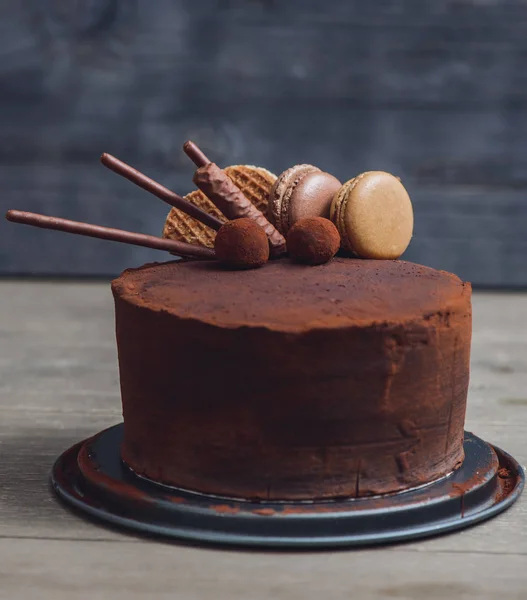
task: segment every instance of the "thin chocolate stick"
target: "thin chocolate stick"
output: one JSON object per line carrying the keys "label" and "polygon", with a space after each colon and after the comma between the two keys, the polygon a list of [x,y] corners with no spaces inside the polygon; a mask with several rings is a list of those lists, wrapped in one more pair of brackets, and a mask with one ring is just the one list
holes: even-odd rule
{"label": "thin chocolate stick", "polygon": [[212,162],[206,156],[197,145],[190,140],[187,140],[183,146],[183,150],[187,155],[194,163],[198,168],[206,165]]}
{"label": "thin chocolate stick", "polygon": [[183,198],[177,194],[146,176],[134,168],[109,154],[105,153],[101,157],[101,163],[108,168],[118,174],[169,204],[201,222],[214,230],[219,230],[223,223],[218,219]]}
{"label": "thin chocolate stick", "polygon": [[111,228],[33,213],[15,210],[9,210],[6,215],[6,219],[12,222],[71,233],[155,249],[167,251],[182,257],[212,259],[216,257],[213,249],[144,234],[130,232],[123,230]]}

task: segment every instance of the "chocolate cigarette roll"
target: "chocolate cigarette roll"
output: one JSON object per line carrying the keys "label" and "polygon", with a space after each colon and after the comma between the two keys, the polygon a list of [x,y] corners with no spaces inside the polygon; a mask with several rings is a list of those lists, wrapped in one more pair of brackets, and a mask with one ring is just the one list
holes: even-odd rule
{"label": "chocolate cigarette roll", "polygon": [[193,180],[196,185],[220,210],[230,221],[241,218],[248,218],[253,220],[264,230],[268,237],[272,257],[277,257],[286,253],[286,244],[285,239],[267,219],[262,212],[257,209],[215,163],[209,163],[198,168],[194,176]]}
{"label": "chocolate cigarette roll", "polygon": [[7,220],[13,222],[41,228],[56,230],[105,240],[113,241],[155,249],[164,250],[185,258],[198,258],[211,259],[215,257],[214,251],[209,248],[138,233],[70,220],[28,212],[15,210],[9,210],[6,215]]}

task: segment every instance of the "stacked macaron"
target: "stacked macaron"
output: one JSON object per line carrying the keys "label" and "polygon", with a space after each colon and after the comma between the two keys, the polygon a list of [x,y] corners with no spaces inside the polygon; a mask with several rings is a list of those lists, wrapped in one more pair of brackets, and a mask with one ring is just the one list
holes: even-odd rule
{"label": "stacked macaron", "polygon": [[413,229],[413,213],[411,201],[406,190],[398,178],[388,173],[380,171],[365,172],[351,179],[342,185],[334,176],[310,165],[295,165],[280,175],[272,187],[269,195],[268,218],[283,235],[287,236],[294,226],[309,218],[320,217],[331,220],[339,232],[341,249],[357,257],[376,259],[396,259],[405,251],[411,240]]}

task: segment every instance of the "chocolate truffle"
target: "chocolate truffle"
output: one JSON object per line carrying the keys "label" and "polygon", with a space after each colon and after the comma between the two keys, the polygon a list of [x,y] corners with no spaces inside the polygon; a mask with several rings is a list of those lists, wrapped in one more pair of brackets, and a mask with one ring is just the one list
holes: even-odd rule
{"label": "chocolate truffle", "polygon": [[224,264],[232,268],[241,269],[249,269],[259,267],[266,263],[269,258],[269,242],[266,233],[256,222],[249,218],[241,218],[224,224],[217,233],[214,244],[217,259]]}
{"label": "chocolate truffle", "polygon": [[287,245],[290,256],[296,261],[311,265],[319,265],[328,262],[337,252],[340,246],[340,238],[338,230],[332,222],[327,219],[320,217],[312,217],[303,219],[294,224],[290,230],[287,237]]}

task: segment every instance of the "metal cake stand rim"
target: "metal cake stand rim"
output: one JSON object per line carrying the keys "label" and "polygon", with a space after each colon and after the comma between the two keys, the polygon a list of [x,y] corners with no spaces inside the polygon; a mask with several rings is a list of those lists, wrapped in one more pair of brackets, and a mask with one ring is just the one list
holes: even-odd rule
{"label": "metal cake stand rim", "polygon": [[[152,536],[208,545],[249,547],[275,549],[318,549],[344,547],[359,547],[414,540],[459,530],[489,519],[509,508],[520,497],[525,481],[525,471],[512,456],[469,432],[465,432],[465,462],[452,475],[417,489],[380,497],[331,502],[296,503],[250,502],[214,497],[173,488],[173,494],[164,486],[158,486],[136,476],[121,462],[119,450],[123,424],[120,423],[72,446],[57,459],[51,473],[52,488],[61,500],[100,522]],[[84,476],[79,464],[80,452],[96,477],[95,485]]]}

